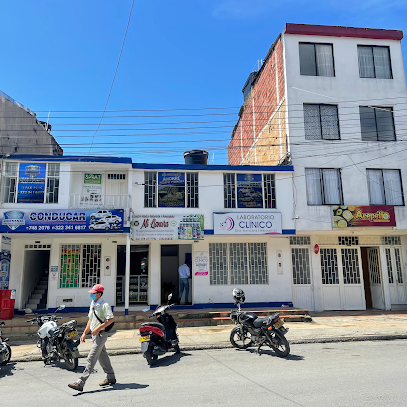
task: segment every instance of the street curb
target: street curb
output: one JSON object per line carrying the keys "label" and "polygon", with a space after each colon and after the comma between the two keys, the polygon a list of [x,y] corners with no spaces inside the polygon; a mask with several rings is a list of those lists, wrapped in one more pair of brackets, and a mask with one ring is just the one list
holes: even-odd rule
{"label": "street curb", "polygon": [[[289,340],[290,345],[303,344],[334,343],[368,341],[386,341],[407,339],[407,334],[397,334],[393,335],[365,335],[355,336],[333,337],[320,338],[298,339]],[[181,347],[181,352],[185,351],[208,350],[217,349],[234,348],[230,343],[217,343],[219,344],[203,345],[187,345]],[[141,354],[141,349],[116,349],[107,351],[110,356],[115,356],[131,354]],[[13,358],[12,356],[11,362],[23,362],[42,361],[42,357],[39,355],[32,355],[30,356],[19,357]],[[86,358],[88,353],[80,353],[80,358]]]}

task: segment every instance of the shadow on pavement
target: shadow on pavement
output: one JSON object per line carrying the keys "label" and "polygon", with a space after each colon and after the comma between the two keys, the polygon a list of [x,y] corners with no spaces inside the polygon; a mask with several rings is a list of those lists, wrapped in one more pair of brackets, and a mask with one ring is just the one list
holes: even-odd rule
{"label": "shadow on pavement", "polygon": [[[286,357],[281,358],[281,359],[297,361],[304,360],[304,357],[299,355],[290,354]],[[274,351],[270,350],[265,350],[261,349],[259,353],[259,356],[266,355],[275,357],[279,357]],[[246,349],[246,351],[249,351],[250,353],[257,354],[257,348],[248,348],[250,349]]]}
{"label": "shadow on pavement", "polygon": [[113,385],[96,390],[79,392],[75,394],[72,395],[75,396],[79,396],[87,394],[92,394],[105,392],[123,390],[138,389],[142,389],[148,387],[149,385],[133,383],[115,383],[117,384]]}
{"label": "shadow on pavement", "polygon": [[152,368],[168,366],[169,366],[177,362],[183,357],[187,356],[191,356],[191,354],[189,353],[181,352],[178,354],[168,355],[163,358],[157,360],[155,364],[150,367]]}
{"label": "shadow on pavement", "polygon": [[15,367],[16,363],[11,362],[4,366],[1,366],[0,369],[0,378],[4,377],[5,376],[11,376],[15,373],[12,371],[16,370]]}

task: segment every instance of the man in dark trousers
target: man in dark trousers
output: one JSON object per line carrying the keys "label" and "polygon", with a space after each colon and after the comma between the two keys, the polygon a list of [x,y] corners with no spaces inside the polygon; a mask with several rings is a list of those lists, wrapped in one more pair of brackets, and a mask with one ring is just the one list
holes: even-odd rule
{"label": "man in dark trousers", "polygon": [[88,356],[86,366],[83,373],[76,382],[68,384],[69,387],[78,391],[82,391],[86,381],[92,372],[97,361],[99,362],[104,371],[107,375],[106,379],[100,383],[100,386],[112,385],[116,383],[115,373],[111,365],[110,359],[107,353],[105,345],[109,334],[104,330],[115,321],[110,305],[102,299],[104,288],[101,284],[96,284],[89,292],[92,301],[88,316],[89,319],[86,327],[80,339],[81,344],[85,342],[86,336],[91,331],[93,345]]}

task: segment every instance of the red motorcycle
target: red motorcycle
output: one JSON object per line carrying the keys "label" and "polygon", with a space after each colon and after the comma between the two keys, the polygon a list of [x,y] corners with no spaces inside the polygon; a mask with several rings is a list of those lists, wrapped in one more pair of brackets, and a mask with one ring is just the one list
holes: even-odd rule
{"label": "red motorcycle", "polygon": [[179,343],[177,332],[177,325],[173,317],[166,312],[175,304],[169,304],[172,294],[168,295],[168,305],[160,306],[151,314],[149,318],[155,316],[158,322],[147,322],[142,324],[139,329],[140,335],[141,350],[144,358],[146,358],[148,365],[152,366],[157,361],[158,357],[172,350],[177,354],[180,352]]}

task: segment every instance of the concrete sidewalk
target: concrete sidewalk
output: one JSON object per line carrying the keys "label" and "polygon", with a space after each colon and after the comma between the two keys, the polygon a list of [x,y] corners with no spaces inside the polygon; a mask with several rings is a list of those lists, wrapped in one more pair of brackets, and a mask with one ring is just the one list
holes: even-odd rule
{"label": "concrete sidewalk", "polygon": [[[324,312],[320,313],[310,312],[313,322],[307,323],[286,323],[286,327],[291,328],[286,336],[291,344],[375,340],[407,339],[407,311],[374,311],[342,312]],[[215,349],[231,347],[229,339],[230,332],[234,325],[220,325],[218,326],[186,327],[178,329],[181,350]],[[138,328],[129,330],[119,330],[111,334],[106,345],[110,355],[125,354],[134,354],[140,352],[139,333]],[[40,353],[34,342],[18,341],[10,342],[12,349],[12,361],[24,361],[41,360]],[[91,346],[91,340],[89,336],[86,342],[80,345],[79,349],[82,356],[86,356]]]}

